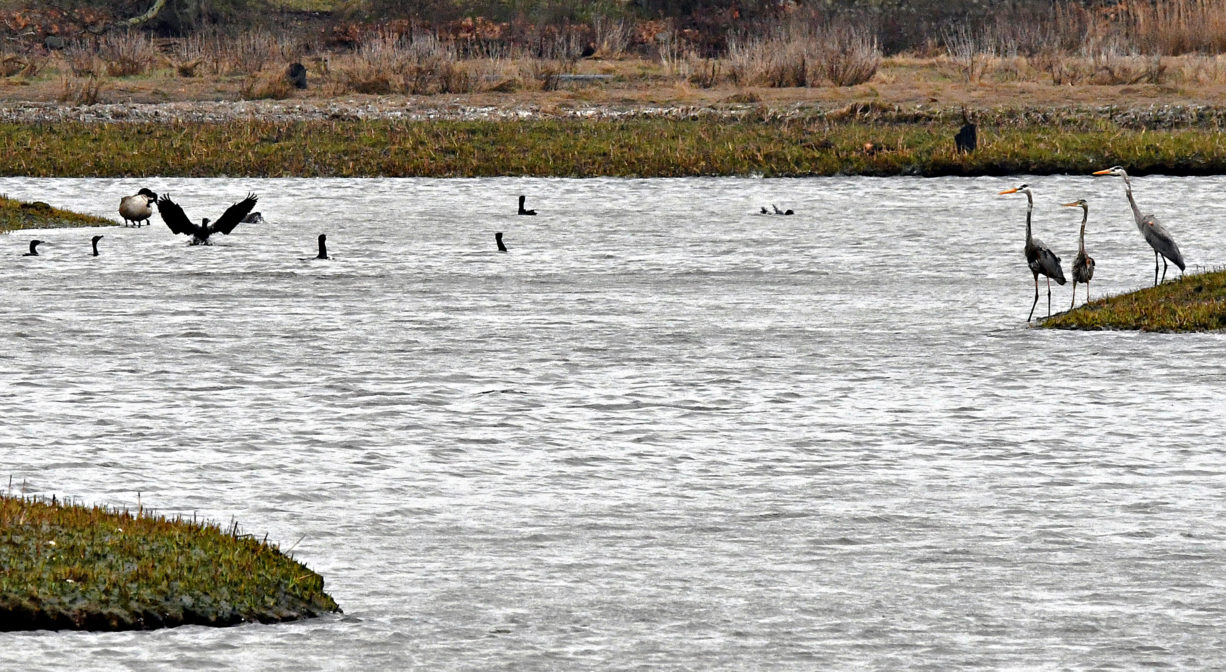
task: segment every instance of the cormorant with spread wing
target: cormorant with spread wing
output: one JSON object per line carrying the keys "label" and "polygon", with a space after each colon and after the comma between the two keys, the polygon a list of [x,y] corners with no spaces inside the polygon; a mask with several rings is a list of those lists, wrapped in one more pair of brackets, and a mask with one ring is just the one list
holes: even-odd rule
{"label": "cormorant with spread wing", "polygon": [[209,237],[214,233],[230,234],[234,229],[253,209],[258,198],[255,194],[249,194],[245,199],[231,206],[212,224],[208,218],[203,219],[200,225],[194,224],[179,205],[175,203],[165,194],[157,200],[158,211],[170,230],[176,234],[185,234],[193,236],[192,245],[209,244]]}

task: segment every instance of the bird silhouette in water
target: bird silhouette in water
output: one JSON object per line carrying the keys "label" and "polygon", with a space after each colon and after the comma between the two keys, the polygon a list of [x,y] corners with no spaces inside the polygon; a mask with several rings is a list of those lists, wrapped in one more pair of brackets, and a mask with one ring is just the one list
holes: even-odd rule
{"label": "bird silhouette in water", "polygon": [[1177,265],[1181,272],[1185,270],[1185,263],[1178,247],[1170,233],[1158,222],[1153,214],[1142,215],[1133,197],[1129,176],[1121,166],[1115,166],[1108,169],[1097,171],[1092,175],[1108,175],[1119,176],[1124,179],[1127,199],[1133,212],[1136,225],[1146,241],[1154,251],[1155,257],[1155,275],[1154,285],[1159,284],[1158,271],[1158,258],[1162,256],[1162,282],[1167,271],[1167,259]]}
{"label": "bird silhouette in water", "polygon": [[39,256],[37,249],[36,249],[38,245],[43,244],[43,241],[35,239],[30,241],[29,246],[29,251],[21,256]]}
{"label": "bird silhouette in water", "polygon": [[324,260],[330,259],[326,247],[326,234],[321,233],[318,237],[318,253],[315,259]]}
{"label": "bird silhouette in water", "polygon": [[503,232],[495,232],[495,239],[498,252],[506,252],[508,251],[506,247],[503,242]]}
{"label": "bird silhouette in water", "polygon": [[526,198],[524,195],[520,195],[518,199],[518,214],[521,215],[535,216],[538,213],[534,210],[529,210],[525,208],[525,202]]}
{"label": "bird silhouette in water", "polygon": [[91,238],[92,250],[93,250],[92,255],[96,257],[99,256],[98,245],[98,241],[105,237],[102,235],[96,235]]}
{"label": "bird silhouette in water", "polygon": [[1073,296],[1070,305],[1070,310],[1072,309],[1076,298],[1076,286],[1078,282],[1084,283],[1086,287],[1087,304],[1090,300],[1089,291],[1089,283],[1093,276],[1095,267],[1095,260],[1085,252],[1085,230],[1088,217],[1088,204],[1083,198],[1077,201],[1061,204],[1066,207],[1080,207],[1084,210],[1080,230],[1078,251],[1072,266],[1073,288]]}
{"label": "bird silhouette in water", "polygon": [[125,226],[130,224],[140,227],[142,222],[147,222],[153,213],[152,205],[158,200],[158,194],[146,188],[141,188],[136,194],[122,198],[119,207],[119,213],[124,220]]}
{"label": "bird silhouette in water", "polygon": [[230,206],[217,221],[210,224],[209,218],[204,218],[200,225],[193,224],[180,206],[171,200],[168,195],[161,196],[157,202],[159,213],[164,221],[173,233],[193,236],[192,245],[208,245],[210,236],[215,233],[230,234],[234,229],[253,208],[259,198],[254,194],[249,194],[245,199]]}
{"label": "bird silhouette in water", "polygon": [[760,214],[770,214],[770,213],[764,205],[760,209]]}
{"label": "bird silhouette in water", "polygon": [[1053,278],[1062,286],[1066,281],[1060,266],[1060,260],[1048,246],[1040,240],[1032,236],[1031,222],[1033,206],[1033,199],[1030,187],[1025,183],[1018,187],[999,192],[1003,194],[1024,193],[1028,200],[1026,223],[1026,236],[1024,251],[1028,266],[1034,275],[1035,291],[1034,301],[1028,318],[1028,322],[1032,319],[1034,310],[1039,297],[1037,278],[1041,274],[1048,278],[1048,317],[1051,313],[1051,293],[1050,282]]}
{"label": "bird silhouette in water", "polygon": [[241,223],[249,224],[256,223],[264,223],[265,221],[260,212],[252,212],[241,220]]}

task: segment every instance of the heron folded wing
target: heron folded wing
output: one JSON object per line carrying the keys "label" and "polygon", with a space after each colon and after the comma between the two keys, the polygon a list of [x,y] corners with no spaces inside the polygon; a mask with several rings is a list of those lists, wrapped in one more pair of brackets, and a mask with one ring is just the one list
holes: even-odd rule
{"label": "heron folded wing", "polygon": [[1065,284],[1066,280],[1060,265],[1060,260],[1058,256],[1048,248],[1045,247],[1039,250],[1038,259],[1042,273],[1055,280],[1061,285]]}
{"label": "heron folded wing", "polygon": [[1143,220],[1142,232],[1146,240],[1154,250],[1179,267],[1181,271],[1185,269],[1185,264],[1180,250],[1170,234],[1152,215],[1148,215]]}
{"label": "heron folded wing", "polygon": [[250,213],[255,206],[258,198],[255,194],[249,194],[245,199],[229,207],[221,217],[215,222],[209,225],[213,231],[227,235]]}

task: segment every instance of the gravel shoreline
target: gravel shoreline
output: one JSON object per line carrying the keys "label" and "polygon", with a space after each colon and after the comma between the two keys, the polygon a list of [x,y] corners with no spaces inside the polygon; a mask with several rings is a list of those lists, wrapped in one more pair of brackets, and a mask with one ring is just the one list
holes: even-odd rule
{"label": "gravel shoreline", "polygon": [[[710,105],[658,105],[610,103],[562,105],[519,104],[508,106],[480,105],[459,101],[422,101],[400,98],[376,98],[365,100],[290,100],[190,101],[77,105],[49,102],[13,101],[0,102],[0,122],[26,124],[65,122],[98,123],[214,123],[251,120],[276,122],[401,120],[406,121],[522,121],[546,119],[583,119],[606,120],[655,118],[680,120],[716,117],[731,119],[811,119],[830,122],[925,123],[961,123],[963,110],[935,105],[905,105],[857,102],[833,107],[810,102],[769,105],[749,103]],[[1132,107],[1112,106],[993,107],[969,110],[972,119],[983,125],[1012,126],[1050,125],[1077,126],[1103,121],[1135,129],[1226,128],[1226,107],[1192,104]]]}

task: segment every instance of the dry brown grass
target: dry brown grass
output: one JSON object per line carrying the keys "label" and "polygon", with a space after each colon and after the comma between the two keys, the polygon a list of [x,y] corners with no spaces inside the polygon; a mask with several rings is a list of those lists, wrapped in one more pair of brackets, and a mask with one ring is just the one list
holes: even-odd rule
{"label": "dry brown grass", "polygon": [[122,77],[146,74],[160,59],[160,54],[149,35],[136,31],[124,31],[120,32],[109,32],[99,39],[97,45],[97,57],[104,65],[106,74],[113,77]]}

